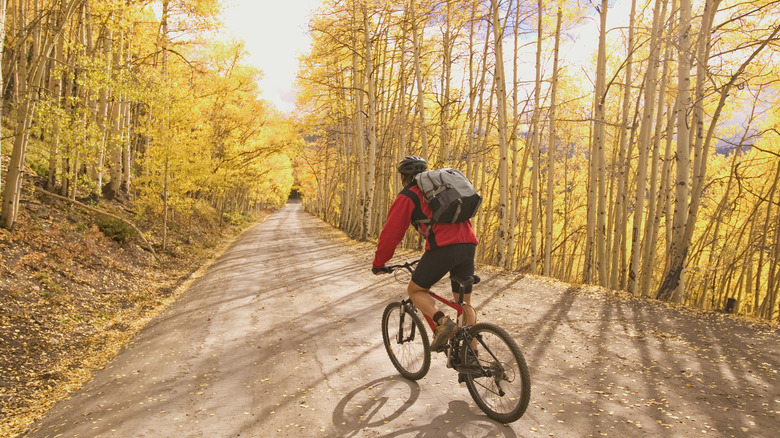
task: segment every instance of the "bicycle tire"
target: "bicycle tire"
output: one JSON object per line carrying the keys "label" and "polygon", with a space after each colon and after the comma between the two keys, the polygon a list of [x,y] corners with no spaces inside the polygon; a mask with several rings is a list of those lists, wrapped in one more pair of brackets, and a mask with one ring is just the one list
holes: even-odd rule
{"label": "bicycle tire", "polygon": [[[430,345],[427,332],[420,318],[412,308],[404,306],[399,301],[389,304],[384,310],[382,318],[382,335],[386,351],[393,365],[402,376],[410,380],[418,380],[424,377],[430,369],[431,355]],[[403,338],[399,338],[399,333]]]}
{"label": "bicycle tire", "polygon": [[479,364],[482,371],[463,374],[468,391],[479,408],[491,418],[504,424],[514,422],[524,415],[530,400],[530,375],[523,354],[514,340],[503,328],[491,323],[479,323],[469,328],[470,335],[478,340],[478,356],[475,361],[471,348],[463,347],[461,357],[464,364]]}

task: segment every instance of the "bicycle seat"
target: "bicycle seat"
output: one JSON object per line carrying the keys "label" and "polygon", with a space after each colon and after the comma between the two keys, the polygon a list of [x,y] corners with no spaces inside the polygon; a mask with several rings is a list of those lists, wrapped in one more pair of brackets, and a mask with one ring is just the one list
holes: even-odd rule
{"label": "bicycle seat", "polygon": [[451,274],[450,279],[464,287],[479,283],[480,281],[480,277],[475,275],[466,277],[452,276]]}

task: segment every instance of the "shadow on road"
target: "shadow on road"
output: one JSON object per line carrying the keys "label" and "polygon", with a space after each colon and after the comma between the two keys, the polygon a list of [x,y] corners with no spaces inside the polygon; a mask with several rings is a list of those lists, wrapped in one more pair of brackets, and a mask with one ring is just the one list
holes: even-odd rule
{"label": "shadow on road", "polygon": [[[462,400],[453,400],[449,402],[444,413],[444,406],[433,406],[428,409],[430,413],[426,418],[405,418],[408,427],[399,427],[399,423],[405,420],[401,417],[417,402],[421,392],[420,386],[416,383],[399,377],[389,376],[360,386],[349,393],[338,403],[333,413],[333,424],[336,430],[330,437],[380,436],[385,437],[443,437],[503,436],[509,438],[517,436],[512,429],[485,417],[479,418],[469,404]],[[391,427],[387,424],[395,420],[399,420]]]}

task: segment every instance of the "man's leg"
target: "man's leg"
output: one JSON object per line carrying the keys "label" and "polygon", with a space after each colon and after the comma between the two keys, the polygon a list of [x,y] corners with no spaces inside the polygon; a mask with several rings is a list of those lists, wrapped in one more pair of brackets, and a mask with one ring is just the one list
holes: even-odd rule
{"label": "man's leg", "polygon": [[[463,325],[472,325],[476,324],[476,313],[475,309],[471,305],[471,293],[467,294],[464,294],[464,301],[468,306],[464,306],[463,321]],[[457,303],[459,299],[459,293],[453,292],[453,302]]]}
{"label": "man's leg", "polygon": [[409,296],[416,307],[424,314],[432,318],[438,309],[433,298],[428,294],[428,290],[418,285],[410,280],[407,291]]}
{"label": "man's leg", "polygon": [[414,281],[410,281],[408,288],[408,292],[411,299],[417,308],[432,319],[436,325],[434,332],[434,336],[430,346],[432,350],[438,351],[440,347],[446,344],[457,328],[456,324],[448,317],[438,310],[434,299],[427,293],[427,289],[423,288],[415,283]]}

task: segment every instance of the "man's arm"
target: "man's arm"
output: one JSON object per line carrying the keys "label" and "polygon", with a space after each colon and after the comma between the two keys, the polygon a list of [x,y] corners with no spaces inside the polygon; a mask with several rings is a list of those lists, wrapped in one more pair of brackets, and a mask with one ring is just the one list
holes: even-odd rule
{"label": "man's arm", "polygon": [[387,220],[380,234],[373,264],[373,268],[383,268],[387,262],[391,259],[394,254],[396,248],[403,238],[411,222],[411,219],[414,208],[414,203],[406,196],[402,195],[398,195],[389,210]]}

